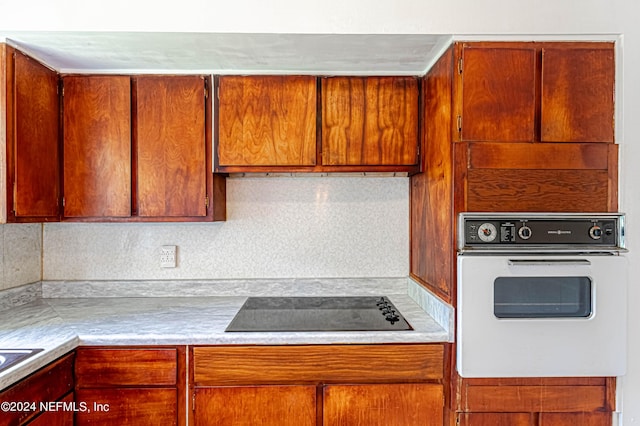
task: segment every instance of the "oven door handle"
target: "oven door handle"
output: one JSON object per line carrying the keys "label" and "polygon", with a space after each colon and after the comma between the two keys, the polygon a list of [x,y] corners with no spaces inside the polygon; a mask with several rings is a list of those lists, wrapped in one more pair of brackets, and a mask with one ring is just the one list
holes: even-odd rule
{"label": "oven door handle", "polygon": [[592,265],[590,261],[586,259],[509,259],[507,263],[511,266],[538,266],[542,265],[547,266],[587,266]]}

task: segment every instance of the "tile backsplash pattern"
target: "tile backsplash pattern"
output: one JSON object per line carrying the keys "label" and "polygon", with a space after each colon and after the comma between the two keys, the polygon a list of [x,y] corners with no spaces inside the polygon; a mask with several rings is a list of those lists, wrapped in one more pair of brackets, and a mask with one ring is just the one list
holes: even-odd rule
{"label": "tile backsplash pattern", "polygon": [[[123,223],[50,223],[44,225],[43,242],[43,280],[121,280],[266,278],[399,277],[408,276],[409,260],[409,179],[405,177],[378,177],[294,176],[290,177],[237,177],[227,179],[227,221],[219,223],[153,223],[145,224]],[[160,268],[160,249],[162,245],[178,245],[177,268]]]}
{"label": "tile backsplash pattern", "polygon": [[39,281],[41,276],[41,270],[42,224],[5,224],[0,226],[0,290],[12,288]]}

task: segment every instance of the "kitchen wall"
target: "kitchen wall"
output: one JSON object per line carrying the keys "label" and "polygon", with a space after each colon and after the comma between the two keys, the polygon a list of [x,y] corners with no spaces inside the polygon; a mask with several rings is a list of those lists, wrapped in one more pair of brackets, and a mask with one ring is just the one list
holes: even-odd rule
{"label": "kitchen wall", "polygon": [[11,288],[34,282],[39,281],[41,276],[41,271],[42,225],[38,224],[6,224],[0,226],[0,290]]}
{"label": "kitchen wall", "polygon": [[[408,275],[408,177],[293,177],[247,177],[227,179],[227,221],[222,223],[152,224],[95,224],[63,223],[44,225],[43,279],[50,280],[167,279],[259,278],[344,277],[404,277]],[[162,245],[178,245],[178,262],[176,268],[160,268],[160,249]]]}

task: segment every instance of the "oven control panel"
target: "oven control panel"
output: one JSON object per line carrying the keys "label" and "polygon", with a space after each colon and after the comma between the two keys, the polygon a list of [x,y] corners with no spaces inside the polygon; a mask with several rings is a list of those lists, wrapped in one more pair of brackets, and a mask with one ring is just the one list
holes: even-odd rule
{"label": "oven control panel", "polygon": [[623,248],[623,216],[619,214],[606,214],[589,216],[582,214],[560,214],[556,215],[546,214],[495,214],[462,213],[460,217],[459,230],[461,240],[458,248],[471,247],[509,246],[514,247],[547,246],[551,247],[559,245],[578,249],[583,246],[600,247],[607,249]]}

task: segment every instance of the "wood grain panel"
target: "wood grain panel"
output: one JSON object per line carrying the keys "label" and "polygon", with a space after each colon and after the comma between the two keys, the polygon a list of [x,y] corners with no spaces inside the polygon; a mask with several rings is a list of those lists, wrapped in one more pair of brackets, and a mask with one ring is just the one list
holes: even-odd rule
{"label": "wood grain panel", "polygon": [[206,216],[207,212],[205,204],[207,175],[205,141],[205,84],[202,76],[141,76],[135,78],[134,84],[136,95],[136,117],[137,179],[138,215],[142,217]]}
{"label": "wood grain panel", "polygon": [[538,426],[611,426],[613,423],[613,417],[611,412],[595,412],[587,413],[583,412],[581,413],[540,413]]}
{"label": "wood grain panel", "polygon": [[571,143],[469,143],[469,168],[476,169],[488,168],[501,169],[557,169],[572,170],[576,169],[605,170],[609,169],[609,144]]}
{"label": "wood grain panel", "polygon": [[550,211],[563,212],[603,212],[609,210],[608,185],[608,171],[596,170],[548,170],[486,169],[468,170],[467,211],[499,211],[540,212]]}
{"label": "wood grain panel", "polygon": [[316,162],[316,78],[311,76],[224,76],[219,78],[219,125],[218,158],[220,166],[313,166]]}
{"label": "wood grain panel", "polygon": [[[72,391],[74,387],[73,370],[73,354],[69,354],[62,357],[39,370],[27,378],[24,379],[0,393],[0,401],[17,402],[34,402],[39,406],[40,402],[45,402],[55,401]],[[40,411],[21,411],[7,411],[2,413],[0,424],[5,425],[14,425],[21,424],[27,420],[34,417]]]}
{"label": "wood grain panel", "polygon": [[350,425],[351,426],[441,426],[443,422],[443,410],[444,402],[442,385],[428,384],[388,384],[384,385],[333,385],[325,386],[324,393],[323,425],[328,426]]}
{"label": "wood grain panel", "polygon": [[[162,388],[116,388],[112,389],[81,389],[76,392],[76,402],[86,402],[89,410],[76,412],[76,425],[103,425],[108,426],[115,425],[128,426],[177,425],[177,390]],[[101,404],[109,409],[104,410],[94,409],[94,403]]]}
{"label": "wood grain panel", "polygon": [[73,408],[75,408],[74,401],[74,394],[71,392],[59,401],[63,404],[62,409],[55,409],[51,411],[45,412],[38,416],[33,421],[29,422],[29,426],[74,426],[74,413]]}
{"label": "wood grain panel", "polygon": [[63,118],[64,126],[64,150],[63,183],[65,204],[63,208],[65,217],[127,217],[131,215],[131,143],[130,78],[123,76],[68,76],[63,78],[64,84]]}
{"label": "wood grain panel", "polygon": [[576,412],[603,411],[609,409],[607,401],[606,386],[529,386],[525,385],[511,386],[489,385],[485,386],[468,386],[462,399],[464,411],[479,412],[497,412],[501,411],[520,412]]}
{"label": "wood grain panel", "polygon": [[12,156],[11,178],[15,181],[14,204],[16,217],[25,217],[42,218],[42,220],[57,220],[59,216],[60,180],[59,145],[59,112],[58,79],[57,73],[16,50],[14,62],[15,141],[15,150],[11,152]]}
{"label": "wood grain panel", "polygon": [[269,426],[316,426],[316,386],[247,386],[240,387],[198,388],[194,389],[195,397],[195,426],[222,425],[250,426],[254,425]]}
{"label": "wood grain panel", "polygon": [[443,361],[444,347],[440,344],[428,345],[338,345],[316,346],[269,346],[249,347],[243,346],[193,347],[194,382],[196,386],[309,383],[343,383],[348,382],[371,383],[380,383],[397,381],[410,382],[429,380],[440,380],[443,376]]}
{"label": "wood grain panel", "polygon": [[451,117],[453,52],[450,48],[432,68],[423,81],[424,105],[422,118],[424,123],[423,148],[423,172],[410,177],[411,275],[447,301],[451,301],[453,288],[454,218],[452,198],[453,188],[453,161],[450,129]]}
{"label": "wood grain panel", "polygon": [[460,133],[460,141],[535,141],[536,103],[536,51],[533,45],[518,47],[486,47],[463,44],[461,53],[462,65],[462,73],[458,74],[457,85],[458,94],[457,101],[457,112],[462,118],[462,129]]}
{"label": "wood grain panel", "polygon": [[536,419],[536,415],[532,413],[462,413],[457,415],[459,420],[458,425],[461,426],[538,426]]}
{"label": "wood grain panel", "polygon": [[334,77],[322,79],[322,165],[412,165],[417,163],[418,131],[418,88],[417,79],[410,77]]}
{"label": "wood grain panel", "polygon": [[77,388],[94,387],[158,385],[175,385],[177,381],[177,352],[175,348],[161,349],[87,349],[81,348],[77,351],[75,368]]}
{"label": "wood grain panel", "polygon": [[603,48],[594,48],[556,49],[545,46],[542,50],[541,131],[541,141],[578,142],[614,142],[614,98],[615,64],[613,42]]}

